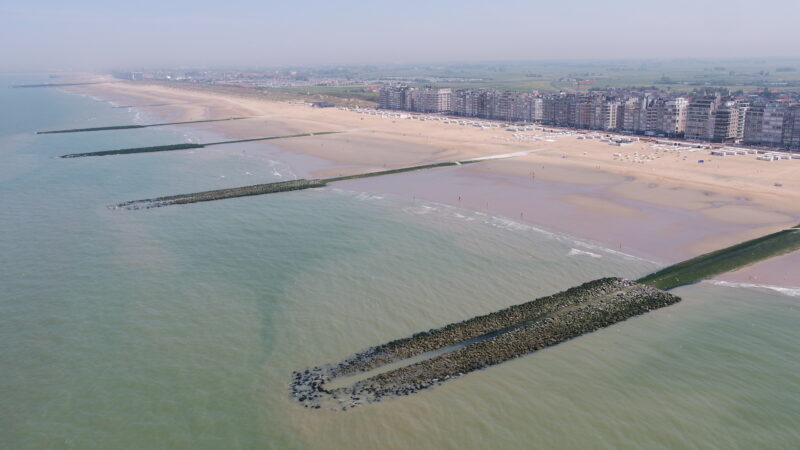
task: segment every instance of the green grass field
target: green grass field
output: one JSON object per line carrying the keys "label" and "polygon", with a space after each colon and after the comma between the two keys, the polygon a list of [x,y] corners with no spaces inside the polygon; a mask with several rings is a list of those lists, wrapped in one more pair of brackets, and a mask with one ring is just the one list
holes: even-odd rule
{"label": "green grass field", "polygon": [[[780,91],[800,89],[800,59],[688,60],[665,61],[648,60],[576,61],[552,61],[470,64],[414,65],[379,68],[365,68],[358,76],[364,78],[401,77],[413,85],[433,85],[457,89],[464,88],[478,88],[523,91],[537,90],[542,92],[567,91],[586,91],[590,89],[655,87],[663,90],[690,91],[700,88],[725,88],[731,91],[760,89],[767,88]],[[590,84],[576,84],[575,80],[591,80]]]}

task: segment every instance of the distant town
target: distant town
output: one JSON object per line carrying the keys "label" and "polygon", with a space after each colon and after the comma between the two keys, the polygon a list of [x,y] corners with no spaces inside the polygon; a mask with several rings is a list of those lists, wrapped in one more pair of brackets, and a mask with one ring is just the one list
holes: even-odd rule
{"label": "distant town", "polygon": [[[678,63],[669,71],[660,63],[617,65],[597,65],[481,66],[463,65],[393,68],[353,67],[243,70],[166,70],[117,72],[115,76],[122,79],[179,82],[201,85],[257,89],[263,92],[280,92],[306,100],[317,106],[330,106],[358,100],[360,105],[375,105],[384,109],[566,127],[729,144],[800,151],[800,95],[798,70],[792,65],[778,66],[779,60],[771,71],[763,70],[763,62],[723,66],[713,66],[697,62]],[[652,86],[643,84],[648,78]]]}
{"label": "distant town", "polygon": [[653,136],[722,143],[741,144],[800,150],[800,104],[797,93],[774,94],[768,91],[748,93],[732,96],[723,96],[719,93],[689,96],[663,91],[622,90],[616,89],[592,91],[587,93],[556,93],[520,92],[477,89],[453,90],[449,88],[425,87],[420,88],[404,85],[388,85],[381,88],[379,94],[379,108],[501,120],[511,122],[525,122],[587,129],[615,131]]}
{"label": "distant town", "polygon": [[447,83],[480,82],[485,79],[473,77],[413,76],[367,76],[361,71],[349,68],[337,68],[335,69],[297,70],[289,69],[248,71],[232,70],[194,70],[180,71],[170,70],[119,72],[113,73],[117,78],[136,81],[143,80],[154,80],[173,81],[253,88],[283,88],[359,86],[376,93],[381,84],[394,83]]}

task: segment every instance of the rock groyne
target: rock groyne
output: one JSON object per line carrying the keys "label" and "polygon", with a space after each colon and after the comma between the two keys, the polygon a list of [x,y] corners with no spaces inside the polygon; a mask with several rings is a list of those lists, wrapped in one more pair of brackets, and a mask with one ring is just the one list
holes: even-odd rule
{"label": "rock groyne", "polygon": [[[473,371],[504,362],[597,330],[646,312],[676,303],[680,298],[655,288],[619,278],[605,278],[583,284],[563,292],[394,341],[361,352],[339,363],[295,372],[290,387],[291,396],[305,407],[343,409],[388,398],[410,394]],[[453,349],[429,358],[357,381],[345,387],[327,389],[325,385],[335,379],[369,372],[382,366],[440,349]]]}
{"label": "rock groyne", "polygon": [[236,197],[259,195],[270,193],[300,190],[325,186],[325,182],[321,180],[313,180],[300,179],[294,180],[232,188],[185,194],[130,201],[111,206],[112,210],[120,208],[132,210],[141,209],[146,209],[171,205],[192,203],[217,200]]}
{"label": "rock groyne", "polygon": [[[336,132],[318,132],[279,136],[274,136],[244,139],[206,143],[185,143],[121,149],[79,153],[62,155],[61,158],[74,158],[104,156],[171,151],[203,148],[211,146],[239,143],[244,143],[260,141],[283,139],[324,135],[338,133]],[[140,126],[130,126],[136,128],[140,128]]]}
{"label": "rock groyne", "polygon": [[52,134],[71,133],[84,132],[105,131],[109,131],[155,127],[176,125],[193,124],[228,121],[248,119],[245,117],[231,117],[233,118],[213,119],[199,120],[162,123],[138,125],[137,124],[127,125],[106,126],[102,127],[82,128],[56,130],[42,131],[35,132],[37,134]]}
{"label": "rock groyne", "polygon": [[[333,182],[393,174],[463,164],[454,162],[445,162],[393,169],[377,172],[370,172],[333,178],[304,180],[297,180],[247,186],[217,190],[147,199],[130,201],[111,206],[112,209],[122,208],[127,209],[145,209],[156,207],[216,200],[245,196],[268,194],[293,190],[305,189],[313,187],[322,187]],[[204,146],[217,144],[177,144],[186,146],[195,145]],[[63,157],[78,157],[67,155]],[[153,147],[159,152],[158,147]],[[235,142],[247,142],[247,140]],[[142,150],[140,149],[128,149],[132,150]]]}
{"label": "rock groyne", "polygon": [[105,84],[110,82],[74,82],[70,83],[47,83],[29,84],[13,85],[12,88],[31,88],[54,87],[61,87],[78,86],[98,84]]}
{"label": "rock groyne", "polygon": [[104,156],[131,154],[137,153],[160,152],[204,148],[205,144],[193,143],[184,143],[182,144],[173,144],[156,146],[133,148],[122,149],[102,151],[82,153],[78,153],[62,155],[61,157],[66,159],[73,158]]}

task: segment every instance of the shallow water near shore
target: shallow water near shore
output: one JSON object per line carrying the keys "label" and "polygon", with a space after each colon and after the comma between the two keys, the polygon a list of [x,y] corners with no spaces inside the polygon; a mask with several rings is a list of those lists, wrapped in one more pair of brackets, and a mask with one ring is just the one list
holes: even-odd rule
{"label": "shallow water near shore", "polygon": [[800,446],[800,364],[795,353],[800,340],[800,298],[773,290],[705,283],[676,290],[681,303],[407,397],[360,407],[346,413],[304,410],[288,397],[291,371],[340,360],[367,347],[545,295],[603,276],[637,277],[658,268],[656,263],[484,212],[335,187],[140,211],[110,211],[107,206],[121,201],[303,177],[323,161],[284,153],[271,144],[257,143],[193,151],[68,160],[54,159],[64,153],[208,140],[202,126],[37,136],[35,130],[132,123],[149,119],[91,98],[47,89],[7,89],[8,84],[39,80],[1,77],[0,82],[0,287],[0,448],[792,448]]}

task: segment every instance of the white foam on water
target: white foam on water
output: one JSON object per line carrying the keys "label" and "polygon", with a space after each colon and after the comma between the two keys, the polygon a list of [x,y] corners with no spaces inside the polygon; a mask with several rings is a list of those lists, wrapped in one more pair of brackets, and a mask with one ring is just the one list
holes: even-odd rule
{"label": "white foam on water", "polygon": [[572,243],[583,248],[590,250],[600,251],[609,254],[622,257],[629,260],[634,260],[652,263],[656,263],[655,261],[651,261],[644,258],[639,257],[617,250],[616,250],[596,244],[592,244],[584,241],[577,240],[573,240]]}
{"label": "white foam on water", "polygon": [[[616,250],[597,244],[586,242],[569,235],[549,231],[531,225],[525,224],[503,217],[492,216],[490,221],[485,222],[498,228],[516,231],[533,231],[553,238],[585,249],[586,253],[594,254],[591,250],[621,257],[629,260],[633,260],[651,263],[655,264],[655,262]],[[485,214],[476,212],[476,214],[485,215]]]}
{"label": "white foam on water", "polygon": [[381,195],[377,195],[373,193],[343,189],[333,187],[335,188],[328,188],[329,191],[337,194],[346,196],[351,197],[357,200],[366,201],[374,201],[383,200],[386,198]]}
{"label": "white foam on water", "polygon": [[385,197],[378,195],[373,195],[366,192],[359,192],[355,197],[357,200],[366,201],[382,200]]}
{"label": "white foam on water", "polygon": [[290,165],[286,164],[273,160],[268,160],[268,164],[272,171],[272,175],[278,178],[297,179],[297,175],[292,171]]}
{"label": "white foam on water", "polygon": [[[503,154],[493,155],[482,157],[474,158],[467,160],[461,162],[470,162],[490,160],[497,159],[502,159],[523,156],[525,156],[531,153],[531,151],[522,151],[520,152],[516,152]],[[458,161],[457,164],[461,164]]]}
{"label": "white foam on water", "polygon": [[800,297],[800,287],[786,287],[770,285],[765,285],[750,283],[740,283],[717,280],[704,281],[717,286],[736,288],[745,288],[752,289],[769,290],[777,292],[787,296],[796,297]]}
{"label": "white foam on water", "polygon": [[568,252],[567,256],[588,256],[594,258],[602,258],[602,256],[598,254],[573,248]]}
{"label": "white foam on water", "polygon": [[419,206],[414,206],[406,207],[402,209],[405,213],[415,215],[426,215],[433,212],[439,211],[439,208],[427,205],[421,205]]}
{"label": "white foam on water", "polygon": [[549,237],[557,237],[556,234],[530,225],[512,220],[505,217],[492,216],[484,223],[486,223],[497,228],[515,231],[534,231],[538,233],[543,234]]}
{"label": "white foam on water", "polygon": [[[428,201],[416,201],[421,204],[402,208],[403,212],[412,215],[425,215],[435,212],[446,212],[455,218],[467,222],[478,221],[495,228],[515,232],[534,232],[570,245],[575,252],[585,252],[584,256],[597,255],[591,257],[602,257],[601,253],[623,258],[630,261],[639,261],[651,264],[659,264],[658,262],[639,257],[603,246],[599,244],[580,240],[570,235],[554,232],[525,223],[516,221],[503,216],[493,216],[483,212],[466,209],[450,205]],[[357,197],[362,194],[374,196],[375,195],[335,188],[330,191],[350,196]]]}

